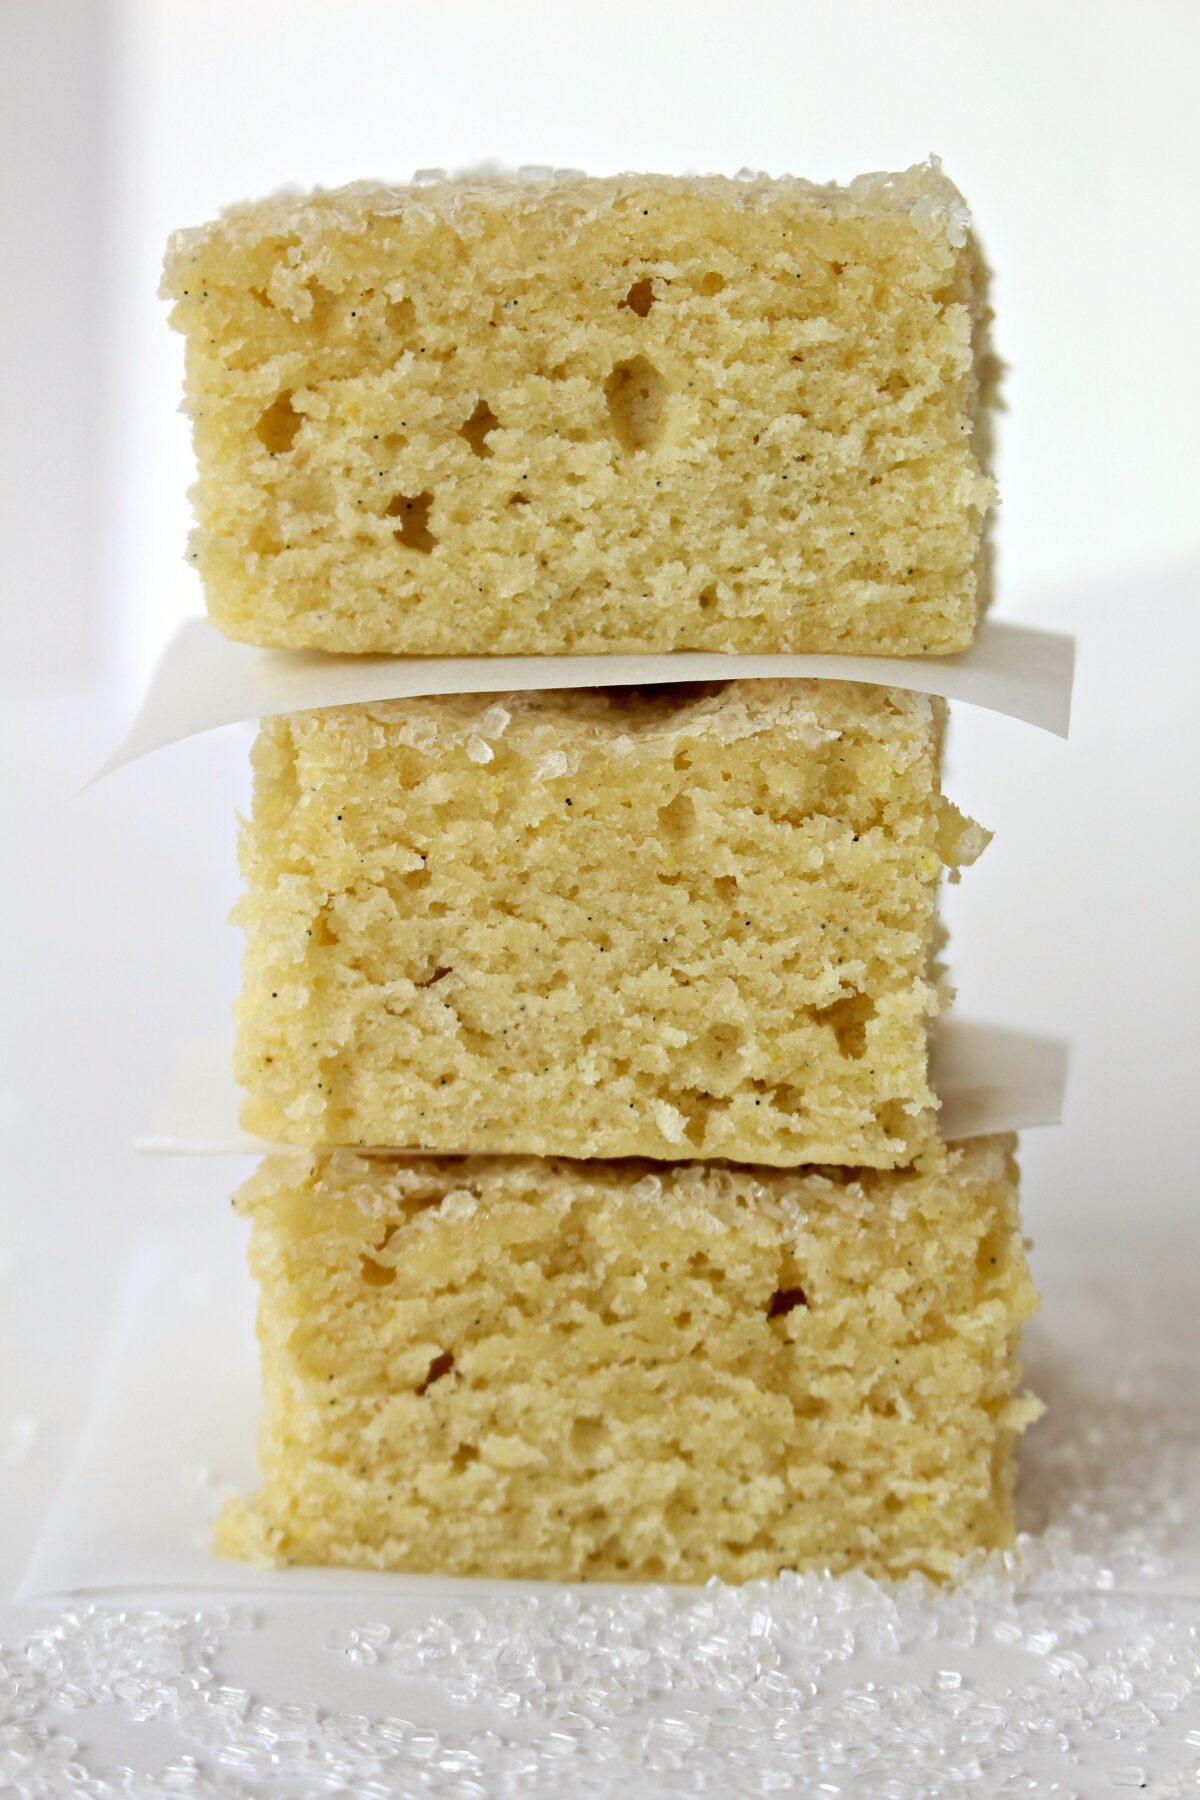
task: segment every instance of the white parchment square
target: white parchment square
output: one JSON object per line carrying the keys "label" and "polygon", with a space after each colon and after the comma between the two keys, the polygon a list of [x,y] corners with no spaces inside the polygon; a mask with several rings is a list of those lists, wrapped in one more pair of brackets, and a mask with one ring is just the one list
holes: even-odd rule
{"label": "white parchment square", "polygon": [[911,689],[1004,713],[1065,737],[1069,726],[1075,642],[1070,636],[999,621],[985,620],[971,649],[945,657],[874,657],[808,654],[756,656],[690,652],[643,656],[477,657],[432,658],[336,655],[320,651],[266,650],[230,641],[201,619],[183,623],[164,651],[133,726],[97,773],[97,778],[170,743],[232,723],[329,706],[447,694],[725,680],[802,678],[853,681]]}

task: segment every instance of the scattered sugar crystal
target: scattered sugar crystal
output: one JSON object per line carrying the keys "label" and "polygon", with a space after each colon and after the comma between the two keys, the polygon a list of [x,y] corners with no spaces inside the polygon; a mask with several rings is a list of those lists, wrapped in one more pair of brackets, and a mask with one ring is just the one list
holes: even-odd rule
{"label": "scattered sugar crystal", "polygon": [[501,737],[511,722],[512,715],[503,705],[496,703],[484,712],[479,722],[481,735],[488,739]]}
{"label": "scattered sugar crystal", "polygon": [[568,758],[564,752],[557,750],[546,751],[534,769],[534,779],[542,781],[558,778],[568,773]]}
{"label": "scattered sugar crystal", "polygon": [[436,748],[438,740],[437,726],[432,719],[418,716],[407,722],[401,727],[401,734],[404,742],[420,752],[429,754]]}

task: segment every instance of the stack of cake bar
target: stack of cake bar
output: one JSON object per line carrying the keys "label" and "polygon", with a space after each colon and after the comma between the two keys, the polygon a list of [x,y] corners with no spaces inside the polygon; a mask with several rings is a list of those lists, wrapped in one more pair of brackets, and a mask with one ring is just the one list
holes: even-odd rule
{"label": "stack of cake bar", "polygon": [[[252,1222],[265,1396],[259,1493],[226,1509],[218,1541],[235,1556],[413,1571],[570,1579],[741,1580],[799,1567],[944,1574],[965,1551],[1011,1542],[1014,1443],[1038,1405],[1019,1394],[1018,1331],[1036,1304],[1022,1249],[1012,1140],[941,1141],[929,1070],[929,1026],[948,996],[938,968],[937,887],[987,841],[941,794],[942,702],[904,689],[804,678],[678,685],[665,658],[652,685],[603,687],[591,661],[566,667],[559,687],[343,706],[267,721],[254,748],[255,800],[242,840],[247,946],[237,1052],[246,1126],[277,1145],[238,1202]],[[246,205],[172,243],[165,286],[184,334],[199,473],[194,549],[214,624],[248,644],[344,654],[597,656],[678,651],[940,654],[969,648],[986,600],[988,350],[985,273],[960,197],[934,166],[834,187],[762,178],[441,177]]]}

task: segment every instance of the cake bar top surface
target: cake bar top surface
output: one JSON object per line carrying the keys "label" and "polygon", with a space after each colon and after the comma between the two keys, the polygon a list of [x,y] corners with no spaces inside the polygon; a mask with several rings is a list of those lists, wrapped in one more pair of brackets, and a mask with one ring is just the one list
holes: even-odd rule
{"label": "cake bar top surface", "polygon": [[612,207],[644,195],[700,199],[748,210],[782,204],[820,207],[852,218],[897,214],[909,219],[921,233],[960,249],[967,243],[972,223],[965,199],[934,158],[903,171],[863,173],[845,185],[750,170],[733,177],[715,173],[675,176],[631,171],[608,177],[589,176],[580,171],[531,167],[510,171],[486,165],[453,176],[442,170],[421,171],[409,184],[387,184],[365,180],[309,192],[286,189],[264,199],[233,203],[215,221],[176,231],[169,240],[163,293],[174,299],[193,253],[214,239],[255,243],[262,237],[287,232],[302,253],[323,243],[332,217],[345,232],[369,230],[372,221],[396,214],[448,220],[458,229],[470,231],[472,218],[497,210],[556,214],[565,227],[580,215]]}
{"label": "cake bar top surface", "polygon": [[938,776],[942,704],[911,692],[827,682],[746,682],[715,686],[447,697],[337,709],[267,721],[255,746],[255,805],[241,842],[246,891],[236,915],[248,933],[236,1055],[245,1127],[275,1141],[582,1156],[729,1156],[777,1165],[819,1161],[894,1167],[920,1154],[934,1130],[935,1100],[928,1083],[928,1020],[939,1004],[931,965],[940,874],[978,854],[985,836],[942,798]]}
{"label": "cake bar top surface", "polygon": [[830,188],[793,179],[635,176],[522,180],[483,175],[390,189],[365,185],[250,204],[172,240],[164,286],[187,344],[187,390],[199,467],[193,552],[214,622],[232,636],[267,645],[422,654],[704,651],[939,653],[967,648],[986,597],[987,404],[995,368],[987,349],[986,274],[959,196],[935,167]]}
{"label": "cake bar top surface", "polygon": [[[644,1158],[588,1159],[481,1154],[452,1155],[299,1147],[272,1152],[237,1193],[236,1207],[247,1218],[269,1210],[276,1198],[308,1188],[331,1208],[328,1223],[337,1230],[341,1205],[369,1224],[402,1215],[406,1224],[424,1233],[446,1223],[487,1227],[489,1211],[509,1202],[539,1207],[538,1230],[550,1229],[576,1206],[630,1206],[650,1223],[659,1218],[695,1237],[732,1233],[758,1244],[821,1242],[832,1252],[854,1241],[866,1253],[868,1237],[925,1221],[947,1193],[1017,1188],[1016,1134],[1003,1134],[947,1144],[933,1139],[921,1167],[883,1170],[835,1164],[782,1168],[725,1160],[670,1162]],[[401,1245],[386,1260],[389,1266],[402,1267]],[[310,1215],[316,1228],[323,1222],[319,1204]]]}
{"label": "cake bar top surface", "polygon": [[252,1219],[266,1403],[258,1500],[226,1513],[221,1545],[235,1554],[475,1575],[562,1579],[743,1580],[795,1566],[945,1574],[963,1552],[1011,1542],[1012,1441],[1038,1408],[1018,1395],[1017,1331],[1035,1305],[1021,1244],[1011,1139],[942,1148],[922,1173],[493,1159],[388,1158],[324,1152],[271,1159],[244,1190],[239,1205]]}
{"label": "cake bar top surface", "polygon": [[[871,737],[899,752],[907,741],[914,749],[935,724],[940,731],[947,706],[938,696],[877,685],[805,678],[726,680],[513,690],[494,694],[462,693],[376,701],[282,716],[298,741],[307,736],[361,737],[364,750],[382,748],[380,729],[429,758],[466,752],[475,766],[491,761],[500,745],[519,749],[523,759],[559,751],[570,760],[583,754],[651,760],[674,757],[686,743],[730,746],[755,737],[780,736],[814,752],[846,735]],[[557,762],[541,768],[543,779],[560,771]],[[482,756],[481,743],[491,748],[492,757]]]}

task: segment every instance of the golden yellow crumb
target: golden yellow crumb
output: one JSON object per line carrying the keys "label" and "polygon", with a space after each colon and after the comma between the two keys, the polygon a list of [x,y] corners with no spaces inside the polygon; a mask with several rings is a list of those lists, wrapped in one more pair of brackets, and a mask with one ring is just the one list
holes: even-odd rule
{"label": "golden yellow crumb", "polygon": [[963,1552],[1011,1543],[1014,1438],[1040,1407],[1019,1394],[1018,1329],[1037,1306],[1020,1237],[1012,1140],[990,1138],[947,1148],[922,1172],[400,1157],[298,1152],[269,1159],[239,1197],[251,1222],[265,1393],[258,1496],[226,1509],[218,1547],[233,1556],[480,1576],[733,1582],[804,1567],[945,1575]]}
{"label": "golden yellow crumb", "polygon": [[172,239],[163,288],[187,342],[187,392],[199,469],[193,551],[214,623],[231,636],[266,645],[430,654],[705,650],[943,653],[969,646],[986,593],[987,406],[994,366],[987,349],[986,275],[959,195],[935,166],[832,188],[795,180],[641,177],[525,181],[479,176],[409,188],[356,187],[235,207],[216,223]]}
{"label": "golden yellow crumb", "polygon": [[255,746],[256,797],[241,847],[247,890],[237,915],[248,933],[236,1055],[245,1127],[275,1142],[580,1156],[722,1157],[780,1165],[830,1161],[884,1167],[907,1163],[933,1140],[936,1113],[928,1082],[927,1027],[939,1001],[930,970],[941,872],[977,853],[984,836],[943,801],[938,780],[942,704],[910,692],[831,682],[749,682],[721,686],[468,696],[345,708],[267,721]]}

